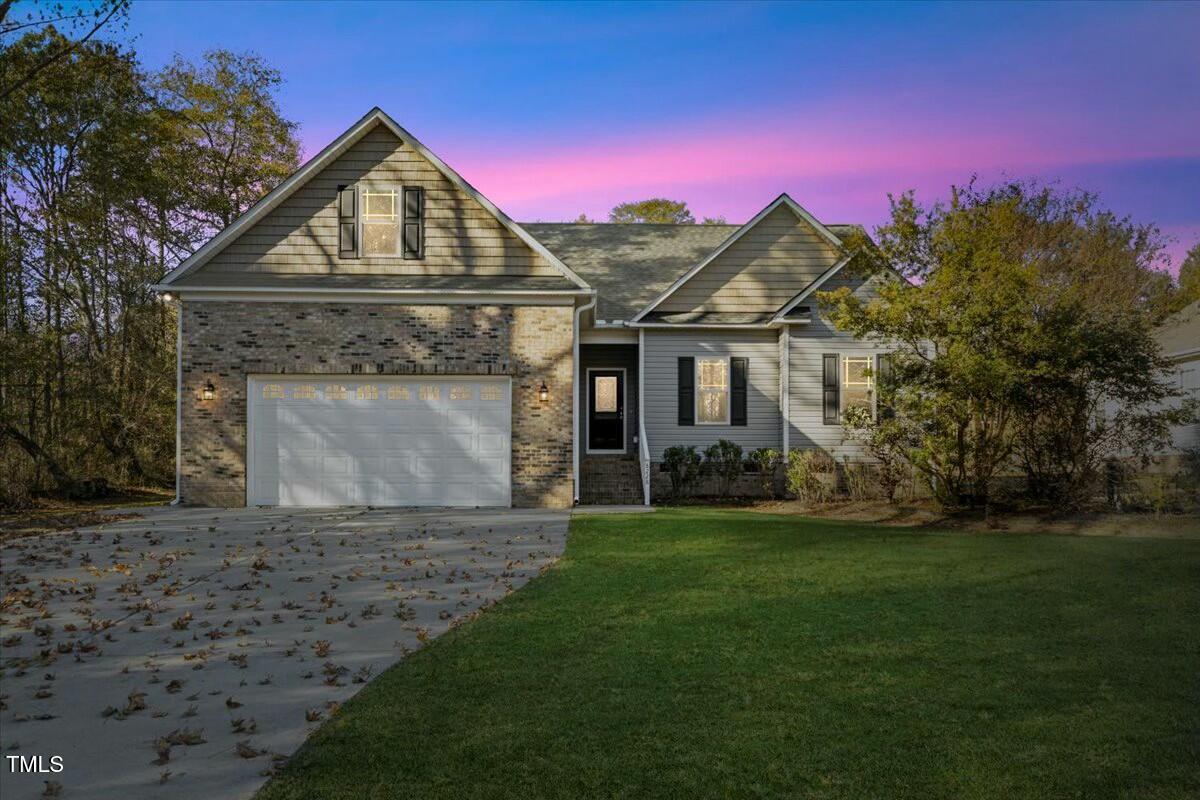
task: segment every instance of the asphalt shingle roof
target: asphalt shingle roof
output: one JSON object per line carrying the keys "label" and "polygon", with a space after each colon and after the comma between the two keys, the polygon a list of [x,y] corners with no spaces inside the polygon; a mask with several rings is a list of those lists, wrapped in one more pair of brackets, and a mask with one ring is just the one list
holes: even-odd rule
{"label": "asphalt shingle roof", "polygon": [[[570,223],[521,223],[522,227],[598,291],[596,318],[603,320],[629,320],[739,229],[741,225]],[[853,225],[829,225],[834,234],[840,237],[862,227]]]}
{"label": "asphalt shingle roof", "polygon": [[628,320],[704,257],[714,250],[740,226],[732,225],[681,225],[584,223],[522,223],[522,227],[599,292],[595,317],[604,320]]}

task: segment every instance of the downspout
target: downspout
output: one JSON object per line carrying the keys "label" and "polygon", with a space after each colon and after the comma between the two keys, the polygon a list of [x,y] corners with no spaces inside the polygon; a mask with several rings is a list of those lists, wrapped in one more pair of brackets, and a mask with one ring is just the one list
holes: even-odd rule
{"label": "downspout", "polygon": [[645,360],[645,328],[638,328],[638,406],[640,470],[643,487],[643,493],[644,505],[651,506],[650,485],[650,453],[646,435],[644,406],[645,394],[644,364]]}
{"label": "downspout", "polygon": [[176,395],[175,466],[175,497],[170,505],[179,505],[181,501],[181,457],[182,453],[181,440],[182,392],[182,336],[183,314],[183,300],[181,296],[176,306],[177,310]]}
{"label": "downspout", "polygon": [[790,327],[785,323],[781,330],[780,378],[781,382],[782,427],[782,458],[786,466],[790,441]]}
{"label": "downspout", "polygon": [[579,440],[580,436],[579,411],[580,400],[579,395],[580,341],[580,321],[583,313],[594,308],[597,302],[597,292],[591,291],[591,298],[586,304],[576,307],[573,322],[573,355],[572,398],[573,407],[572,422],[573,487],[573,505],[578,505],[580,497],[580,463]]}

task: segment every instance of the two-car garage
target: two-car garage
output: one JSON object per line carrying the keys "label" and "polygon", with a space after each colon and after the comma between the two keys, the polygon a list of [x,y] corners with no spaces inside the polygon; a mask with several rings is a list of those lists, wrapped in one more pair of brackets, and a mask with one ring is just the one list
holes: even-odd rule
{"label": "two-car garage", "polygon": [[511,499],[511,381],[508,377],[346,376],[289,376],[250,376],[248,380],[247,501],[249,505],[311,506],[509,506]]}

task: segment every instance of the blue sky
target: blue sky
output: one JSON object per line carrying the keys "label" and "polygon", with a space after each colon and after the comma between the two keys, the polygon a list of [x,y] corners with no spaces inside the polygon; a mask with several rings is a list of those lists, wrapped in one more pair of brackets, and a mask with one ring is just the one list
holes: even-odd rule
{"label": "blue sky", "polygon": [[602,218],[616,202],[659,194],[689,201],[697,213],[742,221],[785,190],[825,221],[879,224],[887,214],[886,194],[912,187],[931,199],[976,172],[985,179],[1034,176],[1099,191],[1108,206],[1179,237],[1175,261],[1200,235],[1200,3],[925,4],[615,3],[473,3],[169,2],[135,0],[129,27],[146,67],[161,66],[177,52],[190,59],[213,47],[257,51],[284,73],[283,111],[298,122],[307,155],[313,154],[372,106],[381,106],[517,219],[567,220],[582,212]]}

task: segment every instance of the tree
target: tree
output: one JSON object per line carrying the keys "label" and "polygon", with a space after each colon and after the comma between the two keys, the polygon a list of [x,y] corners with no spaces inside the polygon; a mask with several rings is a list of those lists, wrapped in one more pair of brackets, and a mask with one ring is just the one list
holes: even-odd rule
{"label": "tree", "polygon": [[124,22],[127,16],[130,0],[102,0],[69,6],[62,2],[40,3],[35,0],[26,4],[27,11],[23,19],[8,19],[14,0],[0,0],[0,39],[23,30],[28,32],[35,28],[55,29],[59,33],[55,48],[46,50],[37,61],[24,63],[20,69],[9,69],[7,65],[0,72],[0,102],[31,82],[42,72],[68,56],[107,26],[112,27]]}
{"label": "tree", "polygon": [[[196,178],[211,161],[211,148],[196,145],[191,127],[179,123],[193,111],[188,105],[165,110],[155,102],[148,77],[139,69],[134,52],[98,39],[74,44],[51,24],[28,32],[3,51],[4,69],[34,77],[0,104],[0,287],[0,475],[0,506],[47,486],[69,496],[101,490],[105,483],[164,483],[173,473],[175,311],[148,288],[221,221],[214,208],[236,212],[271,187],[267,177],[293,167],[297,146],[259,147],[259,131],[272,143],[292,123],[238,123],[237,146],[226,149],[232,167],[220,182],[197,184]],[[248,172],[235,165],[245,152],[259,152],[266,163]],[[236,125],[213,118],[205,123],[213,130],[232,130]],[[284,163],[271,158],[280,152],[291,155]]]}
{"label": "tree", "polygon": [[152,88],[166,123],[174,129],[174,158],[189,166],[191,176],[188,203],[196,215],[195,220],[208,228],[206,234],[226,226],[295,169],[299,162],[299,146],[295,136],[296,124],[283,117],[274,94],[282,83],[281,75],[255,53],[237,54],[224,50],[207,51],[201,64],[191,64],[178,57],[152,79]]}
{"label": "tree", "polygon": [[[1016,182],[981,190],[974,183],[952,190],[950,204],[922,207],[910,192],[891,199],[892,221],[875,232],[879,244],[860,251],[859,266],[869,273],[901,273],[913,281],[881,281],[874,300],[844,288],[818,294],[822,306],[839,328],[898,347],[893,369],[895,413],[916,436],[906,455],[947,505],[988,505],[996,475],[1012,466],[1024,470],[1031,495],[1073,505],[1085,497],[1104,459],[1126,450],[1145,451],[1161,440],[1177,412],[1160,410],[1160,403],[1178,393],[1165,378],[1166,367],[1151,334],[1160,298],[1149,290],[1163,274],[1155,269],[1165,242],[1154,226],[1139,226],[1098,207],[1095,196]],[[1117,410],[1106,420],[1102,412],[1109,406]]]}
{"label": "tree", "polygon": [[1200,242],[1197,242],[1188,252],[1179,270],[1177,297],[1171,310],[1178,310],[1200,299]]}
{"label": "tree", "polygon": [[671,224],[695,224],[695,218],[687,207],[687,203],[682,201],[674,201],[664,198],[653,198],[641,201],[628,202],[617,205],[610,212],[609,221],[613,223]]}

